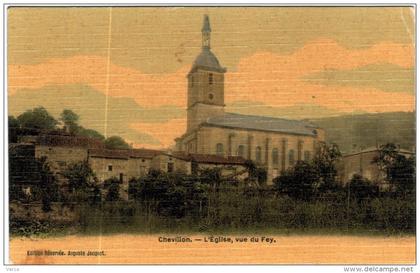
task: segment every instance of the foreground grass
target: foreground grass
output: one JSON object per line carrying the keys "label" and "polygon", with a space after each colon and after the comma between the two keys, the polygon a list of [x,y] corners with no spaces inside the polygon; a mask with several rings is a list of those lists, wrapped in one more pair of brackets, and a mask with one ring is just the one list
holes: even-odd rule
{"label": "foreground grass", "polygon": [[415,232],[378,230],[362,228],[353,228],[349,229],[343,228],[279,228],[267,227],[234,229],[232,228],[223,228],[211,229],[200,231],[196,229],[183,226],[168,228],[170,227],[150,228],[144,227],[128,226],[102,225],[104,226],[86,227],[82,228],[79,226],[71,226],[50,231],[44,231],[38,232],[28,231],[25,233],[10,233],[10,239],[26,237],[35,238],[40,238],[63,237],[76,235],[79,236],[109,236],[125,234],[132,235],[159,235],[163,234],[172,235],[201,235],[252,236],[265,235],[280,236],[345,236],[368,237],[407,237],[416,236]]}

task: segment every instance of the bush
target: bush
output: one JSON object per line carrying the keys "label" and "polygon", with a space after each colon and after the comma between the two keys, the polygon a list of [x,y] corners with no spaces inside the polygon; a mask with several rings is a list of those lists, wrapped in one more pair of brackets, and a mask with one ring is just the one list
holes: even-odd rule
{"label": "bush", "polygon": [[289,196],[295,199],[304,200],[310,200],[313,196],[315,192],[315,188],[316,184],[319,179],[318,173],[314,167],[310,164],[306,162],[300,161],[293,167],[285,171],[278,177],[273,180],[276,189],[281,193],[287,194]]}
{"label": "bush", "polygon": [[104,181],[104,186],[107,190],[106,196],[105,199],[107,201],[118,201],[120,198],[120,182],[117,178],[113,177],[115,178],[111,178]]}
{"label": "bush", "polygon": [[[318,231],[323,230],[329,232],[375,232],[383,234],[408,233],[415,233],[415,198],[414,194],[402,198],[395,194],[377,194],[367,180],[356,176],[349,184],[350,188],[343,188],[335,192],[312,194],[310,199],[297,190],[296,196],[289,194],[292,192],[282,192],[274,188],[254,183],[240,183],[233,179],[224,179],[217,170],[201,170],[195,175],[176,173],[169,174],[158,172],[153,172],[141,178],[131,180],[129,186],[131,201],[123,201],[119,199],[119,182],[116,178],[105,180],[104,185],[107,190],[104,201],[97,200],[94,207],[90,201],[79,202],[76,206],[79,217],[78,227],[85,233],[106,233],[139,232],[143,233],[170,232],[222,232],[226,233],[235,232],[260,232]],[[299,164],[300,171],[296,172],[304,176],[307,165]],[[347,198],[347,189],[350,189],[351,199]],[[313,188],[308,188],[309,193],[313,193]],[[14,232],[19,232],[19,228],[14,228]],[[42,226],[35,228],[44,230]],[[14,226],[19,224],[15,221]]]}
{"label": "bush", "polygon": [[379,188],[378,186],[373,184],[372,182],[358,174],[355,174],[352,178],[348,183],[349,183],[348,187],[349,187],[350,196],[354,199],[355,199],[359,202],[361,202],[365,199],[377,197],[379,196]]}

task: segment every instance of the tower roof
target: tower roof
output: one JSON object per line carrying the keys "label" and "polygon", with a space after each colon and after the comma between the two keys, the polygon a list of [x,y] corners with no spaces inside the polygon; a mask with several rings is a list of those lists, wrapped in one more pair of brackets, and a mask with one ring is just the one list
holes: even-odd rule
{"label": "tower roof", "polygon": [[199,68],[206,70],[224,73],[226,70],[225,68],[221,66],[217,58],[210,49],[206,48],[204,48],[201,52],[196,58],[191,69],[190,73],[194,72],[196,70]]}
{"label": "tower roof", "polygon": [[[213,71],[222,73],[227,72],[225,68],[221,66],[217,58],[213,52],[211,50],[209,46],[203,46],[201,52],[196,58],[190,71],[191,74],[193,72],[200,68],[204,70]],[[202,29],[203,37],[203,40],[205,35],[211,32],[211,29],[208,15],[204,15],[203,25]],[[206,39],[210,39],[209,35]]]}

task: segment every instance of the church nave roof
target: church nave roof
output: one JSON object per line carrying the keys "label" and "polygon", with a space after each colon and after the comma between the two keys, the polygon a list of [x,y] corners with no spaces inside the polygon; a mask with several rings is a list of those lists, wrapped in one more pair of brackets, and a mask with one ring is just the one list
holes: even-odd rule
{"label": "church nave roof", "polygon": [[296,120],[291,120],[279,118],[261,116],[245,115],[233,113],[226,113],[225,115],[208,118],[204,125],[232,128],[254,130],[277,132],[302,135],[313,136],[317,136],[317,127],[309,122]]}

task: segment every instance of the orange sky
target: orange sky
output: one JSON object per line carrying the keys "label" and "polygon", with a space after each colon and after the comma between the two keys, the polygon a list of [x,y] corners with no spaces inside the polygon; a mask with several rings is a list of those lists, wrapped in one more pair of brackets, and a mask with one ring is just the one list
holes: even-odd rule
{"label": "orange sky", "polygon": [[[228,108],[236,103],[258,104],[261,108],[280,109],[272,116],[278,116],[282,108],[303,105],[315,106],[333,115],[366,112],[415,111],[414,72],[414,46],[411,42],[410,29],[405,28],[414,24],[410,9],[400,9],[387,9],[379,10],[354,9],[350,10],[340,9],[343,15],[341,20],[355,20],[357,16],[394,18],[395,22],[384,27],[366,24],[360,30],[343,28],[319,36],[299,34],[295,43],[288,41],[289,49],[280,48],[281,43],[275,40],[278,35],[289,35],[286,24],[275,36],[273,28],[259,47],[254,39],[252,45],[254,49],[248,49],[236,57],[224,55],[235,46],[229,39],[215,40],[225,30],[216,28],[220,21],[228,22],[230,18],[211,16],[213,12],[228,16],[230,12],[208,10],[213,29],[213,50],[228,71],[225,78],[225,101]],[[163,115],[160,120],[147,118],[127,120],[109,127],[118,130],[134,130],[132,134],[126,136],[127,140],[138,146],[162,148],[173,144],[173,139],[185,132],[186,76],[200,44],[198,39],[190,50],[184,44],[182,51],[176,44],[167,49],[179,58],[161,60],[158,55],[152,56],[153,48],[142,54],[128,50],[133,35],[116,37],[112,36],[112,40],[118,39],[119,43],[126,41],[127,49],[123,57],[104,54],[102,46],[98,46],[96,54],[94,49],[83,49],[92,37],[71,37],[78,39],[78,50],[66,50],[66,46],[76,42],[65,35],[62,39],[62,50],[55,48],[50,51],[45,45],[24,37],[34,35],[30,26],[17,23],[31,14],[40,15],[37,9],[13,13],[9,18],[9,26],[17,26],[9,30],[9,54],[8,77],[9,113],[15,115],[38,104],[48,108],[59,108],[61,96],[68,86],[85,85],[111,99],[126,98],[146,111],[171,107],[180,113],[172,117]],[[370,82],[366,84],[359,79],[350,77],[341,84],[327,77],[322,83],[309,77],[326,71],[352,74],[355,70],[379,75],[377,84]],[[41,20],[32,27],[46,30],[45,35],[49,34],[48,26],[59,27],[60,22],[54,19],[61,11],[50,13],[51,20]],[[165,19],[169,20],[177,15],[177,10],[152,9],[148,12],[161,15],[162,27],[166,26]],[[94,15],[89,22],[105,28],[107,18],[104,9],[98,10],[97,22]],[[350,35],[369,34],[368,30],[375,34],[375,41],[368,35],[364,45],[363,38],[348,41],[342,36],[346,31]],[[305,10],[306,18],[297,18],[293,20],[313,20],[313,23],[325,24],[324,20],[330,19],[313,16],[312,10]],[[80,115],[84,126],[97,125],[93,122],[105,122],[89,115]],[[48,86],[55,86],[58,92],[53,98],[42,95]],[[250,29],[264,29],[264,20],[248,22]],[[237,45],[245,45],[252,35],[238,34]],[[69,25],[79,22],[72,16],[62,22],[64,32]],[[194,27],[199,32],[201,25],[189,25],[187,20],[179,24],[178,32],[183,32],[182,26]],[[154,142],[136,139],[135,132],[153,137]],[[273,9],[272,16],[291,16],[283,9]],[[191,10],[195,23],[202,15],[201,10]],[[141,44],[148,38],[143,31],[140,36],[135,38]],[[23,55],[18,49],[24,41],[28,43]],[[162,71],[157,70],[158,65],[151,61],[152,57],[161,63]],[[131,15],[137,18],[133,10],[126,10],[127,16]],[[312,117],[313,112],[305,112],[298,115]],[[143,56],[152,64],[138,62]],[[279,48],[272,47],[270,39],[279,44]],[[127,58],[132,53],[133,63],[127,63]],[[260,14],[258,9],[251,9],[256,17]],[[25,97],[32,96],[39,99],[28,101]],[[298,31],[291,21],[290,30]],[[383,39],[376,33],[383,31]],[[267,28],[275,27],[268,21]],[[151,40],[151,44],[160,44],[155,40]],[[231,20],[239,20],[235,14]],[[390,36],[389,32],[395,32],[395,36]],[[108,135],[116,134],[111,130]],[[375,72],[370,68],[375,65]],[[71,34],[71,26],[67,31]]]}

